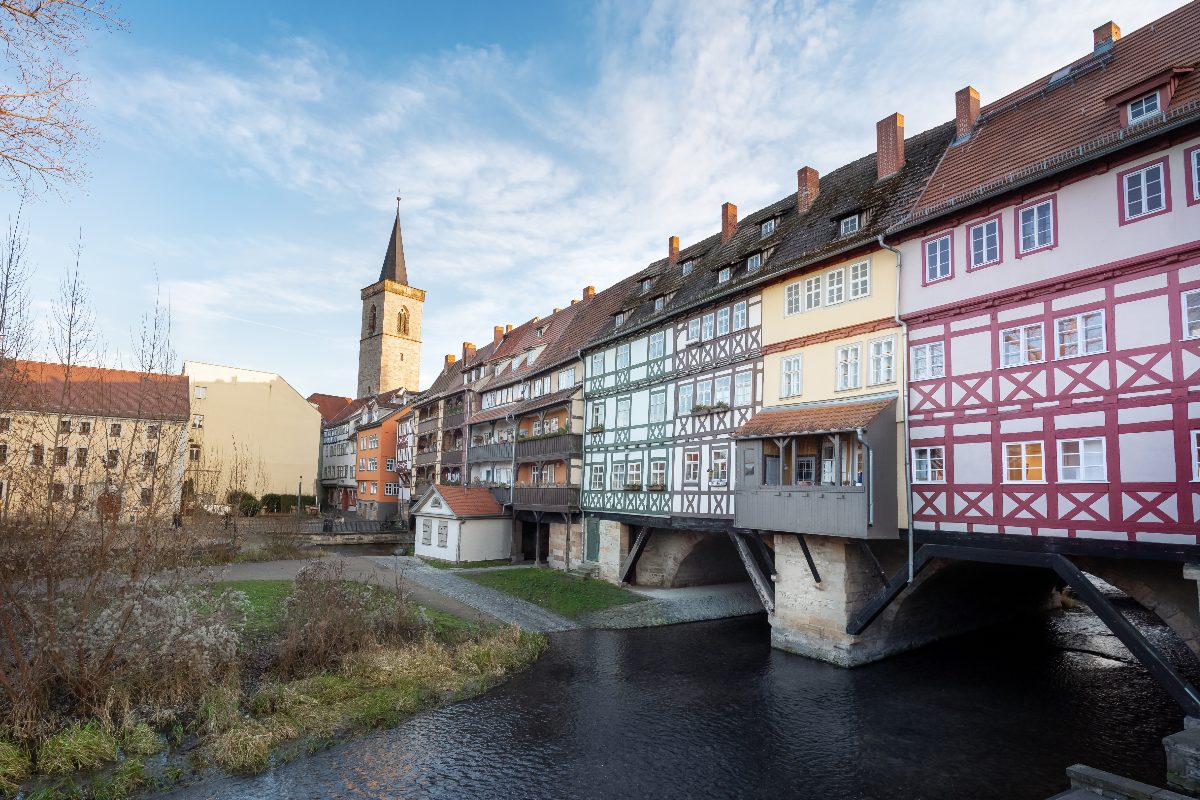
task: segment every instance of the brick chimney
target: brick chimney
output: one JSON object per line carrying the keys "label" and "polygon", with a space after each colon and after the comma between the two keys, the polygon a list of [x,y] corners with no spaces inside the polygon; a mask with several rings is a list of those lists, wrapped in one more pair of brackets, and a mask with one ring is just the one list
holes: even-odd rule
{"label": "brick chimney", "polygon": [[877,123],[877,179],[883,179],[894,174],[904,166],[904,118],[900,113],[895,113]]}
{"label": "brick chimney", "polygon": [[1109,21],[1093,30],[1094,43],[1094,50],[1099,50],[1104,46],[1118,40],[1121,36],[1121,32],[1118,26],[1114,22]]}
{"label": "brick chimney", "polygon": [[469,342],[463,342],[462,349],[462,358],[464,362],[468,361],[473,358],[476,352],[476,346]]}
{"label": "brick chimney", "polygon": [[553,314],[558,314],[562,309],[559,307],[554,307],[552,313]]}
{"label": "brick chimney", "polygon": [[572,306],[580,302],[580,300],[574,298],[572,299],[571,299],[570,303]]}
{"label": "brick chimney", "polygon": [[731,203],[727,202],[722,205],[721,212],[721,237],[722,243],[727,243],[733,236],[736,230],[737,224],[737,206]]}
{"label": "brick chimney", "polygon": [[819,173],[808,165],[797,171],[797,208],[800,213],[806,213],[819,194]]}
{"label": "brick chimney", "polygon": [[668,240],[668,262],[670,265],[674,265],[678,262],[679,254],[679,240],[678,236],[671,236]]}
{"label": "brick chimney", "polygon": [[595,287],[590,285],[584,287],[582,294],[582,300],[585,301],[592,299],[595,295]]}
{"label": "brick chimney", "polygon": [[456,362],[456,356],[452,354],[445,354],[444,368],[448,367]]}
{"label": "brick chimney", "polygon": [[978,91],[970,85],[956,92],[955,96],[956,116],[956,138],[962,140],[968,138],[971,134],[979,114],[980,104]]}
{"label": "brick chimney", "polygon": [[494,326],[494,344],[497,345],[501,342],[504,336],[504,330],[503,326],[496,325],[498,326]]}

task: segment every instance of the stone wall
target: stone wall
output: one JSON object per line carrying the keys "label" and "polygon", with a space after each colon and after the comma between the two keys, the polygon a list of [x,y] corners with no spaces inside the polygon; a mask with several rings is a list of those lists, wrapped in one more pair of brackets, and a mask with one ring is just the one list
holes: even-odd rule
{"label": "stone wall", "polygon": [[[569,570],[576,569],[585,564],[584,555],[583,526],[581,522],[568,525],[564,523],[549,523],[549,544],[548,563],[552,568]],[[570,564],[566,563],[568,552],[568,532],[570,537],[569,542],[569,554]]]}
{"label": "stone wall", "polygon": [[1120,559],[1072,558],[1079,568],[1098,577],[1123,591],[1144,607],[1158,615],[1188,646],[1195,654],[1200,655],[1200,603],[1197,598],[1196,573],[1192,567],[1178,562]]}
{"label": "stone wall", "polygon": [[622,563],[627,554],[632,543],[630,526],[611,520],[599,519],[600,550],[599,555],[599,575],[602,579],[614,583],[618,582]]}
{"label": "stone wall", "polygon": [[748,577],[734,546],[726,534],[702,533],[655,529],[649,539],[636,567],[635,582],[641,586],[676,587],[745,581]]}

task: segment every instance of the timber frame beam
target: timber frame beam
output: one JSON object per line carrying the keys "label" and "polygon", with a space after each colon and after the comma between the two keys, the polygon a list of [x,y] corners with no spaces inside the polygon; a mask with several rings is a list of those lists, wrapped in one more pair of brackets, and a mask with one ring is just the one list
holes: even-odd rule
{"label": "timber frame beam", "polygon": [[621,568],[618,583],[633,582],[628,579],[635,574],[636,565],[641,556],[652,529],[648,526],[641,526]]}

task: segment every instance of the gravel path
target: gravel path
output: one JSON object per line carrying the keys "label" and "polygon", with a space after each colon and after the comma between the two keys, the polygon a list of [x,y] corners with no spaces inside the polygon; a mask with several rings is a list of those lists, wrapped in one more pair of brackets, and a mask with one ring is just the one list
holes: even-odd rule
{"label": "gravel path", "polygon": [[540,632],[549,632],[575,629],[580,626],[570,620],[546,609],[499,591],[475,583],[448,570],[434,568],[413,557],[397,556],[370,556],[370,560],[383,567],[401,573],[408,584],[414,584],[447,596],[482,612],[503,622],[516,625],[525,630]]}

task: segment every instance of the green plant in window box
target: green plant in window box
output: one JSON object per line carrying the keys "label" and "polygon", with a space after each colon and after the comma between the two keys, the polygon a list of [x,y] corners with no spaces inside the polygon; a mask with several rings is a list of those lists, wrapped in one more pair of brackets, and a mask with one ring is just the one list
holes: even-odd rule
{"label": "green plant in window box", "polygon": [[659,492],[665,490],[665,484],[659,483],[652,483],[646,486],[646,490],[649,491]]}
{"label": "green plant in window box", "polygon": [[692,415],[701,415],[705,414],[710,413],[712,407],[708,405],[704,404],[698,404],[693,406],[691,411]]}
{"label": "green plant in window box", "polygon": [[639,491],[643,488],[641,483],[629,483],[624,486],[624,491]]}
{"label": "green plant in window box", "polygon": [[724,411],[730,408],[729,404],[723,401],[716,402],[711,408],[712,411]]}
{"label": "green plant in window box", "polygon": [[605,428],[604,425],[594,425],[588,429],[588,432],[593,434],[600,433],[604,432]]}

